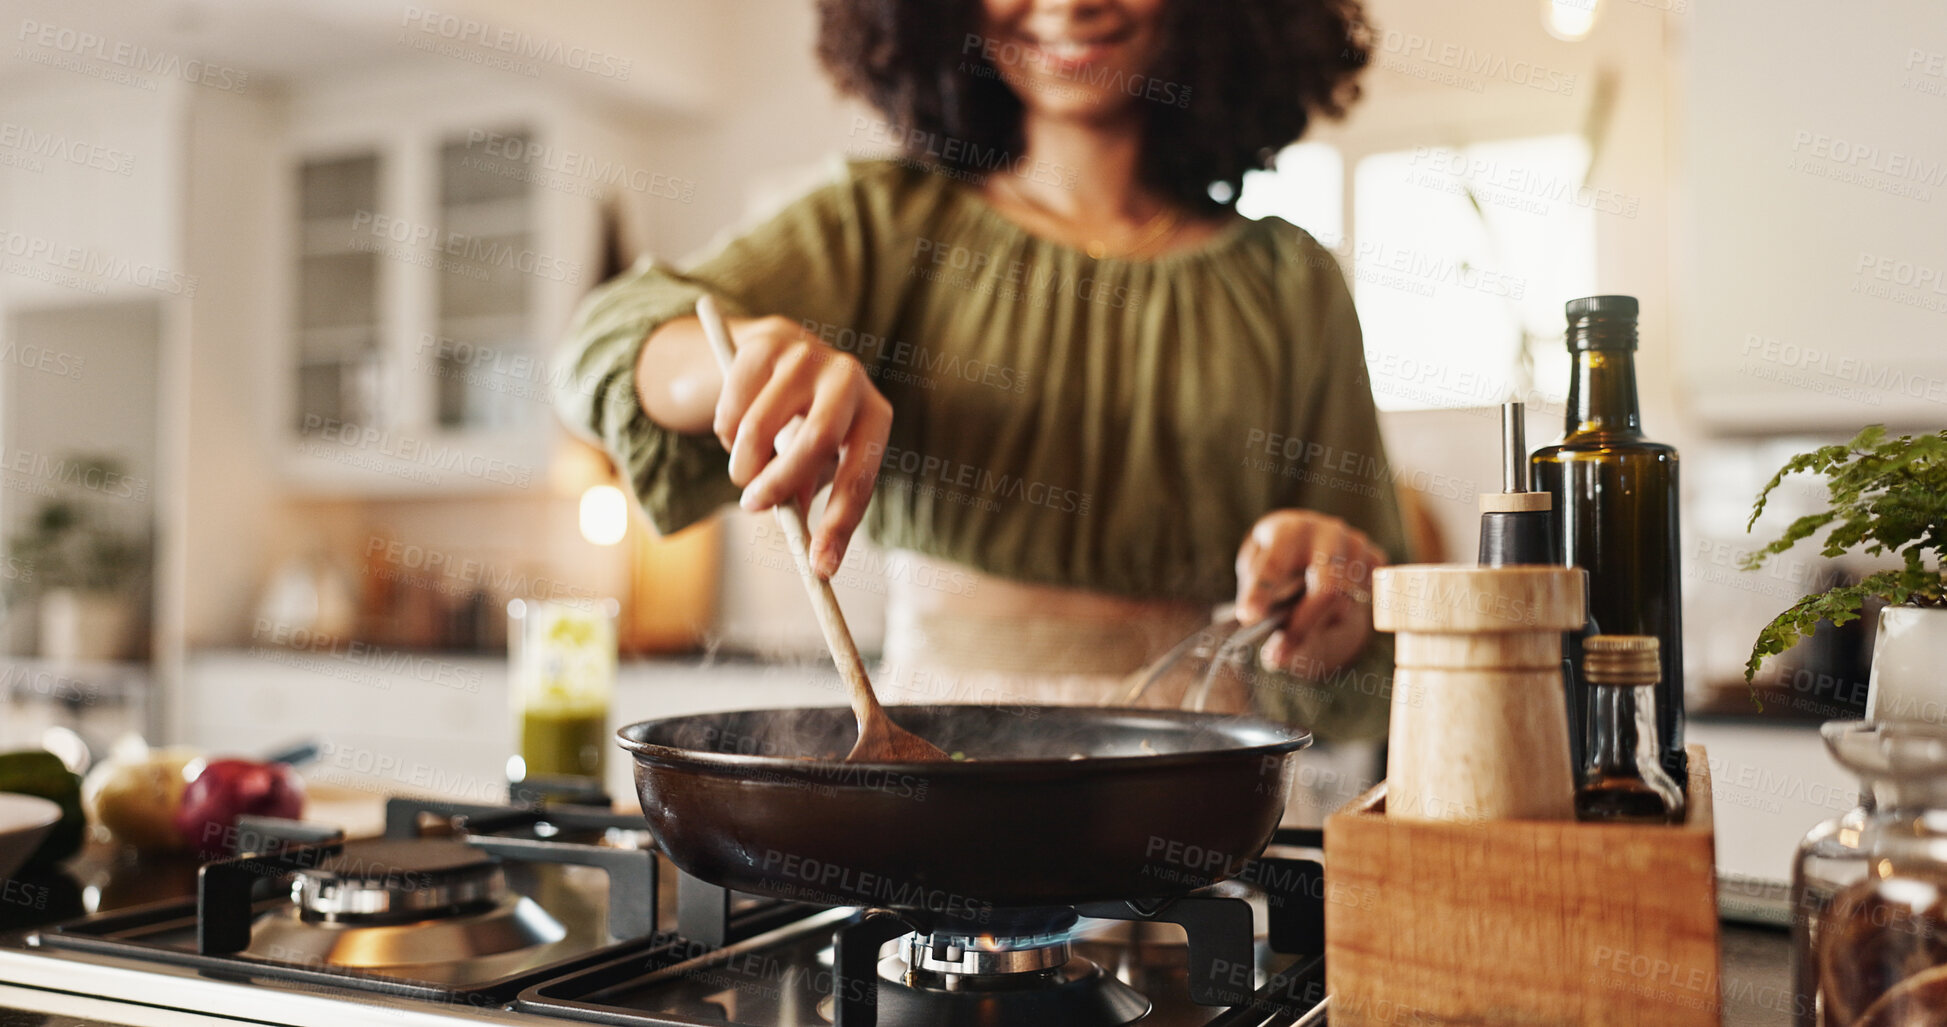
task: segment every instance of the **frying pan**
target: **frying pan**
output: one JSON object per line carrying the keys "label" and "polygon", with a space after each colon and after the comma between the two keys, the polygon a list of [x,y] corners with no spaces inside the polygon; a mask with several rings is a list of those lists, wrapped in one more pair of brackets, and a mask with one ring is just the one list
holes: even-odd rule
{"label": "frying pan", "polygon": [[1065,906],[1095,901],[1168,899],[1235,874],[1270,841],[1291,784],[1292,755],[1311,742],[1309,732],[1261,720],[1172,710],[1085,707],[940,705],[891,708],[903,726],[967,761],[939,763],[851,763],[841,760],[857,733],[850,708],[776,709],[694,715],[631,724],[617,734],[634,759],[637,788],[649,826],[671,861],[694,877],[737,890],[780,898],[896,909],[977,930],[1000,910]]}

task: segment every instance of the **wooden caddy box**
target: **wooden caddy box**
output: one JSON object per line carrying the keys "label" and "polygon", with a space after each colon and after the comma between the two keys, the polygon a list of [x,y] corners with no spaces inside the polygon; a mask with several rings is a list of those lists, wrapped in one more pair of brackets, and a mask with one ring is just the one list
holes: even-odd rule
{"label": "wooden caddy box", "polygon": [[1332,1025],[1401,1025],[1717,1027],[1720,1023],[1719,939],[1710,774],[1703,747],[1690,745],[1688,815],[1681,826],[1639,826],[1550,821],[1427,823],[1390,820],[1383,815],[1383,786],[1328,818],[1325,825],[1326,968]]}

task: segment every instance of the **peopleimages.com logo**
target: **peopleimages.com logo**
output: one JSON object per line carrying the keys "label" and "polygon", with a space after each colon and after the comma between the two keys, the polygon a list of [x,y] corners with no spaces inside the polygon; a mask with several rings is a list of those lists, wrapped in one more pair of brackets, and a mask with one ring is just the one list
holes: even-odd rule
{"label": "peopleimages.com logo", "polygon": [[[228,92],[242,92],[249,82],[249,72],[193,58],[185,60],[181,55],[109,38],[96,33],[23,19],[16,36],[17,42],[39,47],[41,55],[19,48],[15,56],[36,63],[65,65],[70,69],[148,89],[156,88],[154,81],[130,77],[134,72],[175,79]],[[90,68],[110,67],[122,75],[96,75]]]}
{"label": "peopleimages.com logo", "polygon": [[517,58],[548,64],[626,82],[632,74],[632,59],[580,45],[572,45],[517,29],[494,25],[480,20],[408,5],[402,15],[402,27],[431,37],[476,47]]}
{"label": "peopleimages.com logo", "polygon": [[[1086,86],[1107,86],[1127,95],[1181,108],[1188,106],[1192,91],[1190,86],[1145,75],[1128,73],[1116,67],[1085,65],[1072,68],[1059,61],[1048,59],[1040,48],[968,33],[963,37],[962,57],[975,53],[1003,79],[1018,86],[1020,82],[1018,68],[1025,66],[1035,67],[1041,75]],[[978,69],[963,61],[961,70],[978,73]]]}
{"label": "peopleimages.com logo", "polygon": [[30,277],[43,277],[34,272],[60,272],[69,276],[69,283],[99,294],[106,283],[117,282],[186,298],[194,298],[198,276],[175,271],[152,263],[0,227],[0,257],[7,272]]}
{"label": "peopleimages.com logo", "polygon": [[[532,483],[532,468],[514,464],[504,459],[468,449],[312,414],[305,414],[302,430],[305,437],[320,445],[334,445],[344,452],[365,452],[398,462],[403,468],[431,476],[430,472],[450,472],[485,481],[525,488]],[[328,455],[328,450],[312,450],[318,455]]]}
{"label": "peopleimages.com logo", "polygon": [[362,230],[375,240],[384,240],[454,258],[462,263],[455,268],[496,267],[571,285],[581,283],[583,266],[578,262],[497,241],[493,238],[444,230],[431,225],[368,210],[357,210],[352,217],[353,233]]}

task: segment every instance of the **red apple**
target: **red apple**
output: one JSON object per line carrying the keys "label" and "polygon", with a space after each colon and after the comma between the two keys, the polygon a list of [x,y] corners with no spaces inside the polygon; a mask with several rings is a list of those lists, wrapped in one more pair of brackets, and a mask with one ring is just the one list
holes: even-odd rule
{"label": "red apple", "polygon": [[294,769],[285,763],[263,763],[240,759],[213,759],[186,785],[174,821],[182,837],[205,858],[233,854],[236,847],[236,823],[240,814],[295,819],[302,814],[305,787]]}

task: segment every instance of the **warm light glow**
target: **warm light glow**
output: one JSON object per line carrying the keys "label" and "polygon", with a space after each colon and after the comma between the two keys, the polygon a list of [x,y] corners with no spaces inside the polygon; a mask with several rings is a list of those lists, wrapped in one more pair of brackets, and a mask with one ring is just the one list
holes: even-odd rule
{"label": "warm light glow", "polygon": [[51,726],[44,731],[41,737],[41,748],[54,754],[74,773],[83,774],[89,769],[91,758],[87,743],[72,729],[60,726]]}
{"label": "warm light glow", "polygon": [[627,499],[621,490],[611,485],[602,484],[589,487],[581,496],[579,507],[579,520],[581,535],[591,543],[605,546],[618,544],[626,535],[629,516]]}
{"label": "warm light glow", "polygon": [[1567,41],[1578,41],[1587,37],[1595,24],[1599,0],[1543,0],[1544,22],[1550,34]]}

